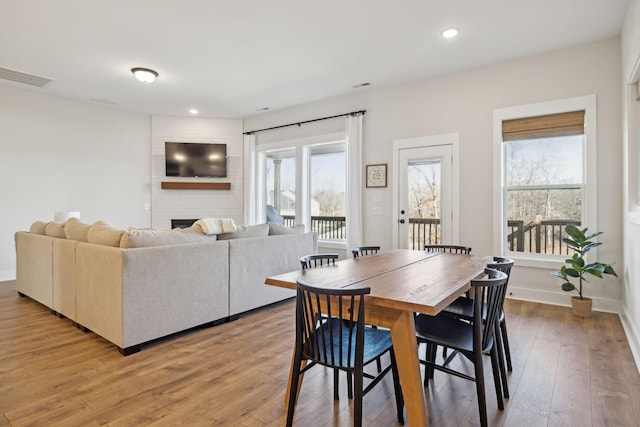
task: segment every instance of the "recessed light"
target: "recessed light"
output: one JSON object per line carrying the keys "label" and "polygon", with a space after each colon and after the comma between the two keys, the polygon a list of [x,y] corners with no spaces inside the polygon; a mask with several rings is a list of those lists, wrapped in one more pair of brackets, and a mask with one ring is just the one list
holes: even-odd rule
{"label": "recessed light", "polygon": [[459,33],[459,30],[456,28],[450,28],[443,30],[441,33],[442,37],[447,38],[452,38],[456,37]]}
{"label": "recessed light", "polygon": [[190,109],[189,112],[190,114],[195,115],[199,113],[200,112],[196,109]]}
{"label": "recessed light", "polygon": [[150,83],[154,81],[158,77],[158,73],[156,71],[146,68],[135,67],[130,70],[138,80],[145,83]]}

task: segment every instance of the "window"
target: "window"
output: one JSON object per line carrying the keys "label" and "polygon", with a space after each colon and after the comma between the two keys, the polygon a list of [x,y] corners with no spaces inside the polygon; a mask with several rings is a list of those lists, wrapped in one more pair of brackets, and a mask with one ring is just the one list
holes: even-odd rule
{"label": "window", "polygon": [[497,157],[501,166],[497,183],[500,241],[496,243],[502,253],[515,257],[549,260],[563,259],[569,250],[563,240],[566,236],[564,229],[567,224],[595,226],[595,207],[593,203],[593,190],[587,184],[595,180],[595,169],[593,165],[593,155],[595,132],[595,97],[582,97],[494,111],[494,131],[497,142]]}
{"label": "window", "polygon": [[346,195],[346,159],[344,135],[337,142],[334,137],[328,136],[286,143],[265,146],[259,149],[259,161],[263,163],[261,185],[264,190],[264,201],[267,221],[272,220],[274,214],[282,216],[285,225],[303,224],[308,225],[308,229],[317,233],[320,241],[327,242],[331,241],[344,243],[346,239],[346,217],[345,213]]}

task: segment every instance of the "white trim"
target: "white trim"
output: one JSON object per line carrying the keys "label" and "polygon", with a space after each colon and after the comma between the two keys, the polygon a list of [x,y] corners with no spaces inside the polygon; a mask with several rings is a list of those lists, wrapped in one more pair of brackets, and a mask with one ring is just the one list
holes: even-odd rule
{"label": "white trim", "polygon": [[619,316],[633,356],[637,369],[640,374],[640,331],[637,330],[632,322],[626,309],[623,309]]}
{"label": "white trim", "polygon": [[[568,307],[572,306],[570,302],[572,294],[560,291],[551,291],[538,289],[514,287],[510,285],[508,291],[507,298],[539,303]],[[598,311],[619,314],[621,310],[621,306],[620,301],[614,299],[588,296],[593,300],[593,310]]]}
{"label": "white trim", "polygon": [[453,133],[449,134],[445,134],[412,138],[392,140],[393,150],[392,163],[391,167],[393,171],[392,188],[393,193],[392,210],[392,248],[398,248],[398,228],[397,226],[399,218],[398,194],[399,188],[399,172],[398,163],[400,150],[404,149],[426,147],[442,145],[451,145],[453,158],[452,171],[452,210],[453,214],[452,223],[452,236],[453,242],[458,242],[459,236],[459,219],[460,215],[459,210],[460,206],[459,199],[460,178],[459,171],[459,133]]}
{"label": "white trim", "polygon": [[494,205],[494,233],[493,252],[499,254],[507,254],[511,257],[528,260],[529,266],[544,267],[546,262],[554,263],[556,258],[560,259],[560,256],[546,257],[538,255],[538,259],[526,257],[507,251],[504,245],[505,240],[503,222],[506,208],[503,202],[504,160],[503,156],[502,123],[505,120],[580,110],[585,110],[584,129],[585,141],[583,178],[584,194],[582,223],[594,230],[598,230],[596,202],[597,198],[597,160],[596,95],[587,95],[577,97],[504,108],[494,110],[493,117],[493,133],[494,193],[493,197]]}

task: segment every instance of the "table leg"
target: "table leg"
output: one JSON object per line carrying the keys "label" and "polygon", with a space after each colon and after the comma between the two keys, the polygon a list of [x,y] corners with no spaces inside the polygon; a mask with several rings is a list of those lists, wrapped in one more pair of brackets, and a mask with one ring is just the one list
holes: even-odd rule
{"label": "table leg", "polygon": [[[284,398],[284,405],[286,409],[288,406],[291,387],[291,383],[293,374],[295,358],[295,342],[294,344],[294,348],[292,352],[291,361],[290,366],[289,377]],[[296,396],[298,396],[301,388],[303,376],[305,374],[302,374],[298,383],[298,388]],[[303,369],[306,365],[308,361],[306,360],[302,360],[300,369]]]}
{"label": "table leg", "polygon": [[413,313],[406,311],[399,316],[391,327],[392,338],[398,366],[399,375],[405,403],[409,425],[414,426],[427,426],[427,421],[426,402],[418,357],[418,351]]}

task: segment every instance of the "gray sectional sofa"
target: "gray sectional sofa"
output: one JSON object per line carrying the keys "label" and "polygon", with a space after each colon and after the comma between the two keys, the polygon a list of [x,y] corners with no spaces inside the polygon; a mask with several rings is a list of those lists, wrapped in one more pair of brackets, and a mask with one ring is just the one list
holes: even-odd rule
{"label": "gray sectional sofa", "polygon": [[[83,329],[92,331],[116,345],[124,355],[139,351],[144,343],[198,326],[216,324],[236,318],[242,313],[292,297],[293,291],[265,285],[264,280],[269,276],[299,269],[299,257],[316,251],[317,241],[313,233],[267,224],[243,227],[233,234],[208,236],[193,231],[119,230],[111,229],[103,223],[83,226],[103,229],[79,233],[69,232],[79,226],[74,218],[64,234],[58,230],[42,231],[42,226],[32,227],[30,232],[20,231],[15,234],[17,269],[16,287],[20,295],[27,296],[50,308],[54,313],[67,317]],[[45,228],[57,228],[49,223]]]}

